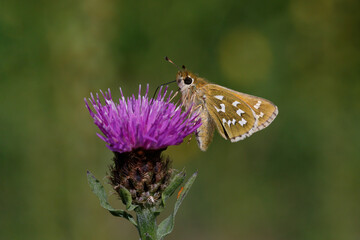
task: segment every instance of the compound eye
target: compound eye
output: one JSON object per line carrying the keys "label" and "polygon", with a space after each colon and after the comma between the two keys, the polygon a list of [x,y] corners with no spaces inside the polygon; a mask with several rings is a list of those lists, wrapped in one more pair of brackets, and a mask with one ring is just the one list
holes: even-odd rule
{"label": "compound eye", "polygon": [[184,79],[184,83],[188,85],[190,85],[193,81],[194,80],[190,77],[188,76]]}

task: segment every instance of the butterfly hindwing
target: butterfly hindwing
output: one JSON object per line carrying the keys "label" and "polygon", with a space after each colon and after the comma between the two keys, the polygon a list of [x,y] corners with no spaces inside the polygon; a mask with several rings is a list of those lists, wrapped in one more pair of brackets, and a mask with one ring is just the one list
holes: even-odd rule
{"label": "butterfly hindwing", "polygon": [[257,125],[257,120],[255,116],[255,113],[252,109],[246,102],[239,98],[234,94],[226,89],[218,85],[212,84],[208,84],[203,87],[206,93],[206,107],[219,132],[224,139],[229,139],[233,142],[241,140],[251,135]]}
{"label": "butterfly hindwing", "polygon": [[255,96],[250,95],[232,90],[231,91],[238,97],[244,101],[252,108],[256,115],[255,115],[258,120],[257,126],[254,128],[254,132],[256,132],[265,128],[275,119],[278,113],[278,109],[276,105],[275,105],[270,101],[266,99]]}

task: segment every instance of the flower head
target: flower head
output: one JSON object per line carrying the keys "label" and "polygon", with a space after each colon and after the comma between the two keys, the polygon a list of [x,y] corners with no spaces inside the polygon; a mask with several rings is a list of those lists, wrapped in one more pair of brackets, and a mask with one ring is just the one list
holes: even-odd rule
{"label": "flower head", "polygon": [[[123,188],[128,190],[134,204],[144,206],[161,204],[161,197],[164,190],[169,184],[173,171],[170,167],[171,163],[169,159],[162,156],[162,152],[167,146],[180,144],[184,138],[195,131],[201,125],[200,121],[196,115],[191,115],[190,111],[182,112],[181,107],[170,102],[172,95],[171,91],[167,97],[167,89],[162,93],[161,88],[159,93],[155,99],[148,99],[148,86],[144,96],[141,96],[141,87],[140,85],[138,95],[125,99],[121,90],[121,97],[118,103],[113,101],[110,90],[101,94],[106,102],[102,104],[98,93],[95,98],[91,93],[90,104],[85,99],[86,105],[95,123],[104,135],[98,134],[99,137],[107,143],[107,147],[114,152],[114,163],[110,168],[110,172],[109,179],[114,189],[121,197]],[[94,111],[88,106],[92,105]]]}
{"label": "flower head", "polygon": [[130,98],[125,99],[120,87],[121,97],[118,103],[113,101],[111,96],[110,89],[104,93],[100,91],[105,101],[104,106],[101,102],[98,93],[95,98],[91,93],[90,104],[94,107],[94,112],[90,107],[88,102],[85,98],[86,105],[95,123],[104,135],[98,134],[101,139],[107,143],[107,147],[112,151],[121,153],[130,152],[135,149],[163,149],[170,145],[176,145],[181,143],[185,137],[194,132],[201,124],[199,119],[194,115],[190,115],[190,111],[182,112],[181,107],[170,102],[172,95],[171,91],[167,98],[167,89],[162,93],[161,88],[159,93],[155,99],[149,99],[148,94],[149,86],[147,86],[145,95],[141,97],[141,85],[140,85],[137,99],[133,94]]}

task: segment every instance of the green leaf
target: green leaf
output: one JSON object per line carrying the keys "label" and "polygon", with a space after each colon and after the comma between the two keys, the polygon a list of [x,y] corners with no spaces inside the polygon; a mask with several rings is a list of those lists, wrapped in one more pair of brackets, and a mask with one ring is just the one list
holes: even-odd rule
{"label": "green leaf", "polygon": [[108,202],[107,200],[107,196],[104,188],[100,182],[93,176],[91,172],[87,171],[87,179],[93,193],[98,197],[100,201],[100,205],[107,210],[113,215],[115,216],[122,217],[128,220],[136,226],[138,225],[132,216],[132,215],[123,210],[118,209],[114,209]]}
{"label": "green leaf", "polygon": [[126,209],[130,211],[134,210],[137,206],[138,205],[132,205],[132,198],[130,193],[127,189],[122,186],[120,186],[120,191],[119,189],[121,200],[122,198],[122,202],[126,205]]}
{"label": "green leaf", "polygon": [[182,202],[186,196],[197,176],[197,172],[196,171],[189,179],[185,184],[184,187],[180,193],[176,202],[175,205],[173,213],[159,224],[157,234],[159,239],[162,239],[167,235],[171,233],[174,227],[176,214]]}
{"label": "green leaf", "polygon": [[166,201],[175,191],[183,182],[186,176],[186,174],[185,170],[182,170],[182,171],[178,173],[171,179],[170,183],[167,188],[163,191],[162,196],[162,203],[164,207],[166,202]]}

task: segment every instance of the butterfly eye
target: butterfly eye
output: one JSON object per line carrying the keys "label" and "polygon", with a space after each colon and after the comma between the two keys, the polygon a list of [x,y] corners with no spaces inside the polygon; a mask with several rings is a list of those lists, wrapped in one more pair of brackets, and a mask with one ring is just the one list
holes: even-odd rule
{"label": "butterfly eye", "polygon": [[188,85],[190,85],[193,81],[194,80],[190,77],[188,76],[184,79],[184,83]]}

